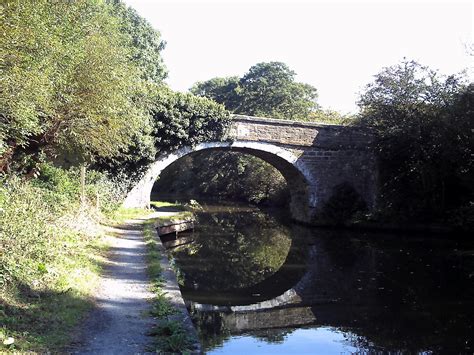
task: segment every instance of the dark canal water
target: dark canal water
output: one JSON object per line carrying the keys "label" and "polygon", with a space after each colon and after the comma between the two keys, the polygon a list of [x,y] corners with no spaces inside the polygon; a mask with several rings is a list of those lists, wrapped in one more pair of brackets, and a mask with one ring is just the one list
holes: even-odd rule
{"label": "dark canal water", "polygon": [[420,353],[474,353],[474,243],[450,238],[416,235],[352,232],[336,230],[309,228],[294,224],[276,215],[252,207],[207,206],[198,216],[198,225],[194,232],[182,233],[173,244],[182,244],[168,249],[177,270],[181,289],[201,338],[206,353],[263,354],[324,354],[387,352]]}

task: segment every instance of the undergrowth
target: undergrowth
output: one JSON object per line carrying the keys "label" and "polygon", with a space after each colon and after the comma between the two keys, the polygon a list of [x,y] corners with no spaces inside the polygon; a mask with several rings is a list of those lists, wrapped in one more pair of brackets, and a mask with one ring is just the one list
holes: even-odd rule
{"label": "undergrowth", "polygon": [[0,352],[21,352],[28,351],[43,352],[56,351],[66,344],[72,330],[86,310],[92,306],[91,298],[97,286],[101,266],[105,261],[104,255],[107,248],[103,232],[98,223],[113,212],[119,204],[121,193],[114,189],[113,183],[101,174],[92,171],[87,174],[84,202],[80,198],[79,170],[63,170],[46,164],[41,167],[39,177],[26,181],[14,176],[0,178],[0,298],[1,302],[0,317]]}
{"label": "undergrowth", "polygon": [[[107,242],[100,223],[120,224],[127,220],[144,216],[149,210],[119,208],[124,192],[104,175],[90,170],[86,176],[85,197],[81,203],[79,173],[78,169],[64,170],[48,165],[42,165],[39,177],[26,181],[14,176],[0,178],[0,353],[10,352],[15,353],[32,352],[45,353],[62,351],[69,341],[73,330],[87,310],[93,306],[93,295],[98,285],[100,272],[106,260]],[[154,296],[152,315],[163,320],[176,312],[162,291],[160,257],[154,237],[153,224],[146,224],[144,233],[148,249],[148,262]],[[160,348],[175,352],[179,348],[186,353],[187,342],[181,342],[180,335],[174,335],[167,340],[159,338]],[[189,215],[181,208],[181,213]]]}

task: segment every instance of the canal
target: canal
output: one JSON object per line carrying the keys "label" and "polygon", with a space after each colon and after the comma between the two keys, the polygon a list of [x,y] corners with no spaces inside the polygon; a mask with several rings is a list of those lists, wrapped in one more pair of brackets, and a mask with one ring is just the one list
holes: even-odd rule
{"label": "canal", "polygon": [[204,350],[209,354],[241,353],[256,354],[281,354],[377,352],[444,353],[473,353],[474,346],[474,243],[451,236],[411,235],[311,228],[292,223],[279,211],[264,211],[251,206],[227,205],[205,205],[203,211],[197,213],[197,226],[193,232],[181,233],[176,240],[163,239],[177,273],[181,290],[199,333]]}

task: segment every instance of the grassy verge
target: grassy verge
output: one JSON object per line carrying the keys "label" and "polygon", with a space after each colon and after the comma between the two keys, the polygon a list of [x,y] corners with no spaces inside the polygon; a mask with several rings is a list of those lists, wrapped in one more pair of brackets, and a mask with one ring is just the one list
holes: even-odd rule
{"label": "grassy verge", "polygon": [[[23,270],[23,282],[17,282],[9,287],[2,290],[2,308],[0,312],[1,327],[0,332],[1,345],[0,352],[20,352],[27,351],[42,352],[57,351],[66,345],[69,341],[74,328],[83,315],[94,306],[93,297],[97,287],[102,267],[107,260],[106,256],[108,248],[107,238],[113,235],[105,232],[99,225],[97,221],[82,217],[80,222],[89,224],[89,228],[94,227],[92,232],[76,231],[72,228],[56,230],[55,239],[49,243],[48,251],[44,251],[44,246],[38,246],[37,253],[48,253],[49,262],[39,261],[38,255],[30,261],[30,267],[37,267]],[[149,214],[151,210],[118,208],[106,220],[108,225],[121,225],[125,220],[141,217]],[[29,280],[26,276],[34,277]]]}
{"label": "grassy verge", "polygon": [[16,285],[15,290],[6,290],[2,295],[2,308],[0,316],[2,325],[0,336],[2,340],[1,351],[30,351],[43,352],[59,349],[66,344],[70,337],[71,331],[82,315],[94,305],[91,300],[98,283],[101,266],[107,246],[102,235],[94,237],[69,232],[58,236],[58,242],[64,245],[63,255],[45,266],[38,264],[41,273],[50,274],[48,278],[52,282],[40,285],[40,281],[27,282]]}
{"label": "grassy verge", "polygon": [[159,251],[154,224],[157,220],[163,223],[169,222],[174,219],[181,219],[189,217],[191,213],[185,210],[181,205],[157,202],[152,204],[156,207],[174,207],[178,212],[172,216],[162,216],[147,222],[144,227],[144,236],[147,247],[147,261],[148,271],[151,281],[151,285],[154,295],[151,314],[156,320],[157,324],[152,330],[150,334],[155,338],[155,345],[153,351],[160,353],[180,353],[185,354],[190,353],[193,346],[193,339],[189,336],[181,323],[171,319],[178,311],[173,307],[167,299],[162,287],[163,283],[161,261],[162,256]]}
{"label": "grassy verge", "polygon": [[[120,197],[109,180],[99,173],[91,172],[86,176],[85,199],[81,204],[79,171],[61,169],[46,165],[41,167],[40,177],[28,181],[14,176],[0,178],[0,352],[33,352],[44,353],[60,351],[69,341],[73,330],[87,310],[93,307],[93,297],[98,284],[102,266],[106,263],[107,237],[100,225],[107,215],[116,210]],[[118,211],[113,220],[129,218],[130,212],[125,213]]]}
{"label": "grassy verge", "polygon": [[[149,214],[151,210],[116,208],[107,196],[100,196],[107,210],[98,210],[94,199],[98,194],[97,190],[104,191],[103,185],[88,184],[89,196],[84,204],[80,204],[77,174],[51,168],[42,180],[24,181],[13,178],[3,180],[0,189],[0,353],[17,353],[30,352],[45,353],[61,351],[69,342],[75,328],[85,313],[94,306],[93,299],[99,281],[102,268],[107,261],[108,236],[99,223],[104,221],[109,225],[120,225],[126,220],[142,217]],[[166,318],[174,312],[161,290],[159,254],[153,236],[153,225],[147,224],[144,229],[149,251],[149,271],[153,281],[152,286],[156,296],[153,305],[153,316],[161,319],[156,331],[172,336],[157,336],[157,348],[185,352],[188,340],[178,325],[167,324]],[[158,202],[157,207],[178,208],[184,217],[191,214],[177,205]]]}

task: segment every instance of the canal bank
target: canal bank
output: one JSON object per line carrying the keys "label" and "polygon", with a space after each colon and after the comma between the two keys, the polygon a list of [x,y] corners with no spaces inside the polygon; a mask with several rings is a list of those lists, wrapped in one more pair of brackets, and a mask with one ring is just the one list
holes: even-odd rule
{"label": "canal bank", "polygon": [[112,354],[193,353],[202,353],[196,330],[193,325],[181,294],[175,274],[169,263],[166,252],[156,232],[155,225],[167,220],[178,214],[180,211],[157,211],[150,213],[144,210],[139,217],[125,221],[116,227],[107,227],[110,234],[110,247],[94,300],[95,306],[75,331],[73,342],[64,350],[69,353],[78,354]]}
{"label": "canal bank", "polygon": [[[179,209],[174,212],[171,208],[169,212],[154,212],[149,218],[148,226],[146,230],[147,235],[145,237],[150,245],[153,255],[149,260],[149,264],[157,263],[158,275],[159,279],[155,281],[155,307],[161,318],[156,320],[158,323],[153,333],[157,338],[157,344],[160,345],[159,349],[164,351],[201,353],[201,346],[197,332],[190,317],[180,290],[177,278],[175,272],[170,264],[167,253],[159,236],[157,231],[162,226],[170,226],[170,220],[175,216],[179,216]],[[173,309],[170,310],[166,309],[168,305]]]}
{"label": "canal bank", "polygon": [[159,236],[159,231],[168,230],[172,226],[178,226],[177,233],[182,220],[189,222],[192,214],[181,205],[158,202],[153,202],[154,213],[146,217],[144,229],[144,239],[147,246],[147,263],[148,273],[151,280],[151,291],[155,294],[151,300],[151,314],[155,320],[155,324],[148,334],[154,338],[152,350],[161,353],[189,353],[198,354],[202,352],[200,342],[195,328],[193,324],[180,291],[176,275],[170,264],[167,253]]}

